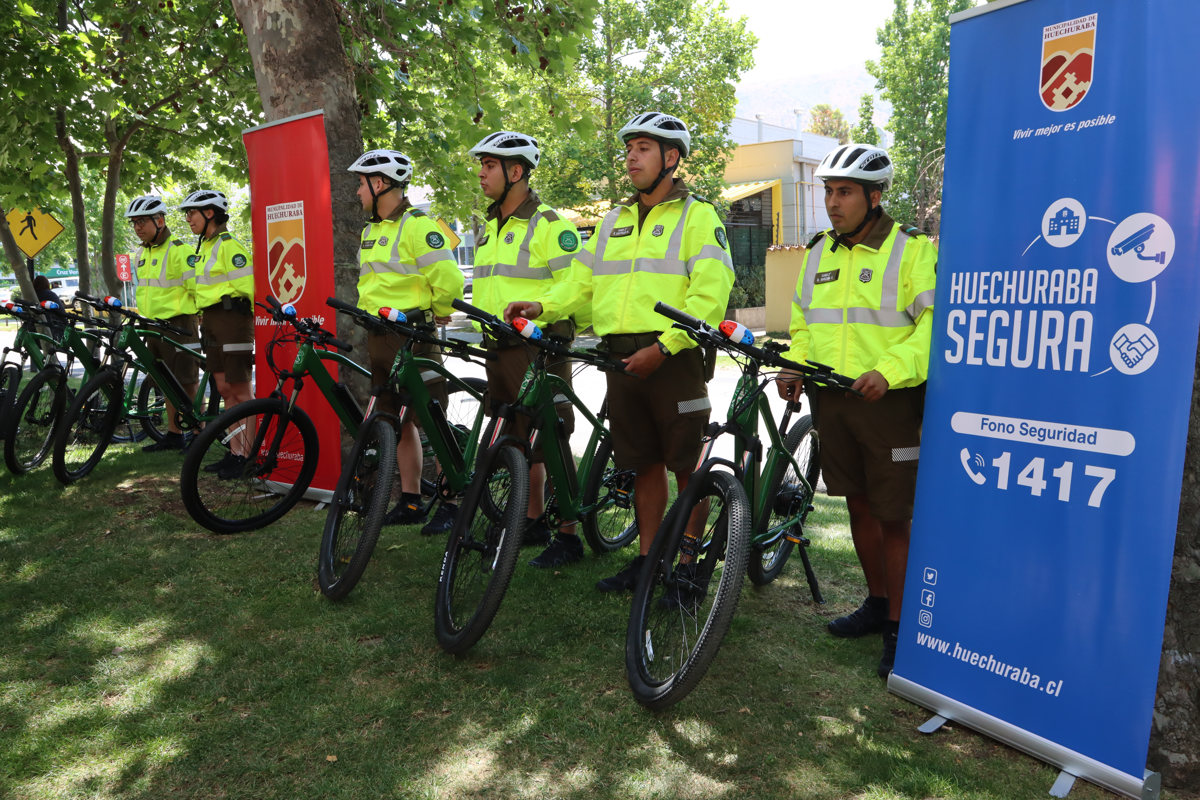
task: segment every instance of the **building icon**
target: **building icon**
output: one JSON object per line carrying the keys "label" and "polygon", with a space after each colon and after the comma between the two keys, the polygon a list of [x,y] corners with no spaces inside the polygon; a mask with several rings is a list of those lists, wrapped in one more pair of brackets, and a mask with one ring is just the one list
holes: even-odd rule
{"label": "building icon", "polygon": [[1068,207],[1064,206],[1048,221],[1048,229],[1049,235],[1074,235],[1079,233],[1080,227],[1080,218]]}

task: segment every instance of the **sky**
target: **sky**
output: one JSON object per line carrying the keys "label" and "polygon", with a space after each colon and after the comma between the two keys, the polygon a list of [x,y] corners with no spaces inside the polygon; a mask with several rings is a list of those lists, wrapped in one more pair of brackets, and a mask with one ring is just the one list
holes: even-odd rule
{"label": "sky", "polygon": [[[866,72],[865,61],[880,57],[875,34],[894,10],[894,0],[739,0],[726,0],[730,18],[746,16],[750,30],[758,37],[754,68],[744,75],[738,87],[737,116],[752,119],[761,112],[766,122],[791,126],[796,121],[792,111],[825,102],[840,108],[852,125],[856,122],[860,95],[874,89],[874,79]],[[876,124],[882,125],[888,117],[876,94]]]}

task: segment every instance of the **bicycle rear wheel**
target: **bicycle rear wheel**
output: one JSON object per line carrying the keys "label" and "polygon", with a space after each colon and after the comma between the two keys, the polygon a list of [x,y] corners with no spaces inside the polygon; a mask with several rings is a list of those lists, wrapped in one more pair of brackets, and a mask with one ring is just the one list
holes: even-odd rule
{"label": "bicycle rear wheel", "polygon": [[585,481],[581,499],[583,506],[592,508],[581,516],[583,534],[594,552],[601,554],[622,548],[634,539],[638,532],[633,501],[634,491],[634,470],[619,470],[614,462],[611,438],[605,438],[598,445],[590,472]]}
{"label": "bicycle rear wheel", "polygon": [[63,485],[68,485],[90,473],[102,458],[123,415],[123,385],[121,375],[113,369],[103,369],[81,388],[68,408],[54,435],[52,465],[55,476]]}
{"label": "bicycle rear wheel", "polygon": [[151,376],[146,375],[139,387],[136,406],[138,419],[142,429],[154,442],[162,441],[168,431],[167,404],[166,395]]}
{"label": "bicycle rear wheel", "polygon": [[4,455],[7,466],[14,475],[24,474],[40,465],[50,452],[56,423],[66,403],[66,376],[60,366],[50,366],[37,373],[26,386],[13,406],[9,417],[3,426]]}
{"label": "bicycle rear wheel", "polygon": [[[0,422],[7,420],[18,394],[22,375],[20,367],[14,364],[5,364],[0,371]],[[3,435],[3,431],[7,426],[0,424],[0,435]]]}
{"label": "bicycle rear wheel", "polygon": [[782,571],[794,547],[794,543],[785,537],[785,533],[799,534],[811,504],[819,473],[819,440],[810,415],[797,419],[785,436],[785,446],[792,455],[800,469],[799,474],[790,463],[781,463],[777,465],[768,483],[769,513],[765,515],[762,529],[755,532],[755,536],[782,524],[786,520],[799,517],[792,530],[780,532],[772,542],[752,545],[748,563],[748,576],[754,585],[764,585],[774,580]]}
{"label": "bicycle rear wheel", "polygon": [[215,533],[226,534],[257,529],[276,521],[296,504],[308,488],[316,469],[319,447],[315,426],[304,411],[278,398],[259,398],[234,406],[209,423],[188,448],[184,458],[180,481],[183,504],[195,521]]}
{"label": "bicycle rear wheel", "polygon": [[363,424],[343,468],[326,519],[319,553],[318,582],[323,594],[333,600],[341,599],[351,591],[361,577],[376,544],[390,495],[396,464],[396,435],[389,418],[373,416]]}
{"label": "bicycle rear wheel", "polygon": [[[719,648],[736,609],[748,555],[750,512],[743,488],[731,473],[713,470],[695,478],[675,504],[653,541],[635,591],[626,638],[626,669],[632,692],[639,703],[654,710],[666,709],[687,695],[702,679]],[[689,535],[685,530],[694,512],[698,517],[697,535]]]}
{"label": "bicycle rear wheel", "polygon": [[507,445],[486,450],[479,459],[475,474],[457,514],[448,540],[439,578],[435,603],[435,630],[439,643],[447,652],[458,654],[465,652],[479,640],[494,618],[509,584],[519,553],[529,490],[528,464],[517,450]]}

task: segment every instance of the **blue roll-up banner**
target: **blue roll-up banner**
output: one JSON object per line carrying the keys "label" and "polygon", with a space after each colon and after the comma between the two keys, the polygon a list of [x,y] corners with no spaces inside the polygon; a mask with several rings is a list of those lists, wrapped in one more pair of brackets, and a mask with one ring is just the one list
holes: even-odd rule
{"label": "blue roll-up banner", "polygon": [[1145,770],[1171,569],[1200,314],[1200,121],[1195,84],[1200,5],[1192,0],[1030,0],[990,4],[952,17],[949,108],[935,321],[918,486],[896,670],[888,682],[890,690],[1057,765],[1066,772],[1136,798],[1156,792],[1158,776]]}

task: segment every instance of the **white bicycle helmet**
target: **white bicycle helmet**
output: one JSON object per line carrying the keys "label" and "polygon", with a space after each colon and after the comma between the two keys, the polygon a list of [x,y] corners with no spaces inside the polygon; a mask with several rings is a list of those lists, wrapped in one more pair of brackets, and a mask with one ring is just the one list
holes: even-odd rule
{"label": "white bicycle helmet", "polygon": [[877,186],[884,192],[890,187],[893,175],[893,165],[888,153],[883,149],[874,145],[850,143],[837,148],[826,155],[815,172],[815,177],[823,180],[832,179],[844,179]]}
{"label": "white bicycle helmet", "polygon": [[159,196],[155,195],[145,195],[134,198],[130,203],[124,216],[128,219],[144,216],[152,216],[160,214],[167,214],[168,208]]}
{"label": "white bicycle helmet", "polygon": [[210,208],[218,209],[228,215],[228,203],[226,197],[221,191],[202,189],[192,192],[179,205],[179,210]]}
{"label": "white bicycle helmet", "polygon": [[382,174],[399,184],[406,184],[412,176],[412,161],[405,155],[395,150],[383,149],[374,149],[364,153],[346,170],[351,172],[365,175]]}
{"label": "white bicycle helmet", "polygon": [[634,116],[619,132],[620,141],[627,143],[631,139],[638,136],[645,136],[667,145],[673,146],[679,149],[681,156],[686,157],[690,151],[691,137],[686,125],[679,118],[659,112],[647,112]]}
{"label": "white bicycle helmet", "polygon": [[501,160],[516,159],[522,161],[530,169],[536,168],[540,161],[540,152],[537,140],[522,133],[509,131],[501,131],[487,135],[468,152],[472,158],[480,159],[487,154]]}

